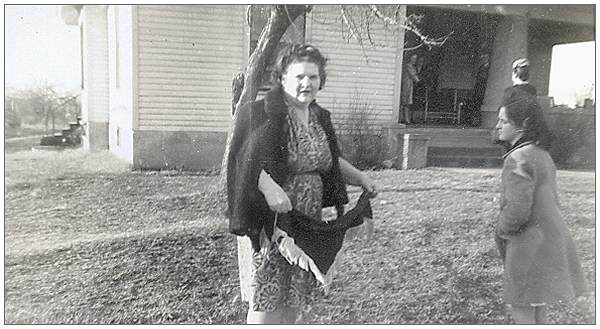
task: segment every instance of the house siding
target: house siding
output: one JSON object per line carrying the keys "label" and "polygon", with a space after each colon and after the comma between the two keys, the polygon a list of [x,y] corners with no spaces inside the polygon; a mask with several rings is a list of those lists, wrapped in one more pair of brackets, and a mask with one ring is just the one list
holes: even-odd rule
{"label": "house siding", "polygon": [[247,39],[245,25],[245,7],[234,5],[144,5],[138,7],[138,98],[137,131],[174,131],[227,132],[230,120],[231,92],[231,80],[235,73],[242,71],[247,60]]}
{"label": "house siding", "polygon": [[307,41],[318,47],[328,57],[327,72],[327,84],[318,96],[319,103],[330,110],[335,124],[342,129],[357,117],[358,113],[351,110],[352,102],[372,106],[370,121],[374,127],[380,127],[388,124],[393,120],[395,99],[399,96],[396,88],[399,81],[396,68],[402,58],[397,56],[399,35],[384,30],[383,25],[373,23],[370,30],[373,40],[380,44],[385,44],[386,47],[377,46],[371,47],[365,39],[364,48],[354,39],[348,40],[343,37],[348,34],[348,28],[342,29],[340,7],[332,5],[318,5],[313,8],[310,17],[307,21]]}

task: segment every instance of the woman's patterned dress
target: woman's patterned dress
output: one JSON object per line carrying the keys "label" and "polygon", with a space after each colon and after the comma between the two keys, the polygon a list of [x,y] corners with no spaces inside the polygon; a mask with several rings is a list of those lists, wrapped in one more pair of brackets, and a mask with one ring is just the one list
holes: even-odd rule
{"label": "woman's patterned dress", "polygon": [[[321,220],[322,200],[322,183],[319,173],[330,169],[332,164],[332,156],[326,136],[313,110],[309,107],[309,120],[308,125],[301,124],[293,109],[289,108],[287,118],[288,132],[289,136],[288,147],[289,152],[288,163],[290,170],[289,178],[282,187],[290,199],[294,208],[316,220]],[[252,307],[253,311],[275,311],[284,306],[295,308],[301,308],[311,302],[319,293],[317,282],[313,274],[289,264],[279,252],[276,245],[271,243],[265,256],[259,252],[254,255],[253,263],[256,270],[252,286],[253,290]]]}

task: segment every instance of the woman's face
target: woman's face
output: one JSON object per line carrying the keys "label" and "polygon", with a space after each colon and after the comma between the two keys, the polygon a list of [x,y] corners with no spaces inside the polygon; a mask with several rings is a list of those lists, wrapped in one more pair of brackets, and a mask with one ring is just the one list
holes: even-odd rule
{"label": "woman's face", "polygon": [[507,116],[505,107],[501,107],[498,114],[498,121],[496,125],[497,135],[499,140],[509,142],[512,146],[522,135],[522,129],[514,124]]}
{"label": "woman's face", "polygon": [[290,99],[302,105],[308,105],[315,99],[319,90],[320,82],[319,69],[317,64],[310,62],[302,61],[290,63],[281,78],[281,82],[283,89]]}

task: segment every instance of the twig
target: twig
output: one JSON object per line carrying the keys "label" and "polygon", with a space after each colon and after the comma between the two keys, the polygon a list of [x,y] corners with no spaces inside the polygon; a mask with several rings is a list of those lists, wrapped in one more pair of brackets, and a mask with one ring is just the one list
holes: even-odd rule
{"label": "twig", "polygon": [[408,20],[404,23],[400,23],[395,19],[393,19],[382,14],[376,5],[369,5],[369,8],[374,12],[375,16],[382,20],[384,23],[404,29],[413,33],[420,39],[422,44],[426,45],[430,48],[433,46],[440,46],[444,44],[447,40],[453,33],[452,31],[447,35],[445,37],[434,39],[424,35],[421,32],[414,24],[414,23]]}
{"label": "twig", "polygon": [[345,6],[342,5],[341,7],[341,11],[342,17],[348,28],[350,32],[350,36],[347,38],[351,38],[354,37],[355,33],[354,29],[353,28],[349,21],[348,16],[347,18]]}
{"label": "twig", "polygon": [[365,21],[366,28],[367,34],[368,39],[372,47],[373,45],[374,47],[374,41],[373,43],[372,37],[370,31],[370,26],[369,17],[367,17]]}
{"label": "twig", "polygon": [[251,15],[252,5],[248,5],[246,9],[246,19],[248,26],[251,26]]}
{"label": "twig", "polygon": [[357,30],[356,26],[352,18],[347,15],[347,11],[345,7],[346,6],[341,5],[341,10],[342,16],[347,25],[348,25],[351,32],[351,38],[353,35],[355,39],[356,39],[360,46],[364,56],[367,63],[369,62],[368,56],[366,53],[363,41],[360,35]]}
{"label": "twig", "polygon": [[290,24],[295,33],[297,33],[297,30],[296,25],[292,19],[288,9],[287,5],[284,5],[284,9],[286,13],[287,17],[290,22]]}

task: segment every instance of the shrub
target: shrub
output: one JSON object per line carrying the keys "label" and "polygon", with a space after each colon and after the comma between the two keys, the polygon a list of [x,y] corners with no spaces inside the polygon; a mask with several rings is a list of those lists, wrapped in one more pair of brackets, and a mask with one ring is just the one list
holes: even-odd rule
{"label": "shrub", "polygon": [[359,169],[376,169],[380,168],[385,154],[385,141],[381,127],[377,124],[376,120],[379,113],[372,104],[357,91],[349,103],[349,110],[342,120],[339,138],[343,154],[347,160]]}
{"label": "shrub", "polygon": [[550,113],[546,117],[553,134],[555,138],[550,149],[550,153],[555,163],[562,167],[591,168],[595,167],[595,116],[585,110],[573,109],[563,111]]}

